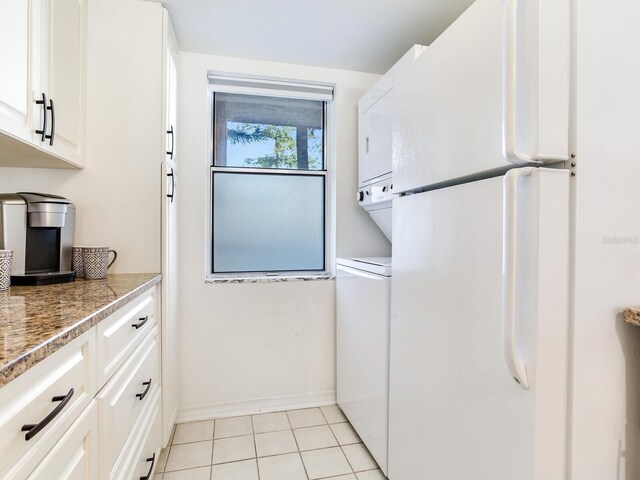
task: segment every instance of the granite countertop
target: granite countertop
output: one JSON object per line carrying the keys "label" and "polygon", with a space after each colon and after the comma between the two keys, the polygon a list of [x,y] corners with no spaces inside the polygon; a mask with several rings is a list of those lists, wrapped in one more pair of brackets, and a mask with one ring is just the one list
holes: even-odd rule
{"label": "granite countertop", "polygon": [[640,326],[640,307],[635,307],[633,308],[626,308],[623,312],[623,319],[628,323]]}
{"label": "granite countertop", "polygon": [[0,387],[8,383],[45,358],[83,333],[88,330],[133,299],[161,281],[160,274],[113,274],[102,280],[90,280],[78,279],[74,282],[42,286],[15,286],[6,291],[0,291]]}

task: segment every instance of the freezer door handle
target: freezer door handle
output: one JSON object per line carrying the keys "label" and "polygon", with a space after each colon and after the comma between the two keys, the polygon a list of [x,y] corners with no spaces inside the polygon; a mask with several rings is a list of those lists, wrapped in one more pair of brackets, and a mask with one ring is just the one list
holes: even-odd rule
{"label": "freezer door handle", "polygon": [[[505,40],[503,44],[503,86],[504,90],[503,99],[503,154],[508,161],[519,164],[536,163],[544,163],[544,161],[561,161],[568,160],[568,156],[546,154],[543,159],[538,155],[531,155],[518,150],[516,134],[518,125],[517,116],[517,97],[518,53],[518,35],[517,28],[518,0],[506,0],[504,22]],[[535,56],[538,52],[527,52]]]}
{"label": "freezer door handle", "polygon": [[505,176],[504,181],[503,208],[503,246],[502,279],[502,341],[505,361],[510,374],[520,387],[527,390],[529,386],[524,362],[518,355],[516,345],[516,332],[517,320],[516,316],[517,288],[516,282],[517,274],[517,218],[518,182],[520,178],[528,176],[536,169],[532,167],[510,169]]}
{"label": "freezer door handle", "polygon": [[509,161],[515,163],[529,163],[535,161],[528,155],[518,151],[516,143],[516,131],[517,127],[516,114],[516,106],[517,94],[516,90],[517,58],[517,36],[516,32],[517,10],[517,0],[507,0],[505,6],[505,25],[504,23],[505,35],[503,58],[504,66],[503,70],[504,78],[503,82],[504,86],[503,107],[503,146],[505,158]]}

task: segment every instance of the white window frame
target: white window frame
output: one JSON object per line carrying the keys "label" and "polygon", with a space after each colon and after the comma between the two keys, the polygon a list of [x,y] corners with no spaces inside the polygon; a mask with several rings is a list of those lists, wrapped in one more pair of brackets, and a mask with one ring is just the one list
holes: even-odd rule
{"label": "white window frame", "polygon": [[[290,281],[295,280],[322,280],[335,278],[335,192],[336,188],[335,169],[336,160],[335,151],[336,129],[335,120],[335,85],[327,83],[300,81],[295,80],[213,72],[209,72],[209,77],[227,77],[235,79],[240,78],[249,81],[256,80],[261,83],[305,85],[332,89],[334,100],[326,101],[324,124],[324,171],[312,170],[307,171],[299,170],[284,171],[279,168],[272,173],[298,174],[318,176],[323,174],[325,183],[324,210],[324,260],[325,270],[301,271],[229,273],[213,273],[213,229],[212,214],[213,204],[212,197],[213,171],[221,171],[213,166],[214,150],[213,118],[214,92],[220,92],[256,95],[256,93],[243,88],[235,88],[228,86],[219,89],[209,81],[207,92],[207,112],[208,118],[206,168],[205,178],[207,183],[206,212],[205,265],[205,281],[209,283]],[[265,173],[265,169],[242,167],[223,167],[226,172],[255,173]],[[277,96],[283,92],[276,90],[264,90],[264,95]]]}

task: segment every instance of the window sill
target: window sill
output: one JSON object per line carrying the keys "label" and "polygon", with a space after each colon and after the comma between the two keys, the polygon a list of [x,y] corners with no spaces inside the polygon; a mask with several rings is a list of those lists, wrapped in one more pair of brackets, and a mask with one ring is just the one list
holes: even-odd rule
{"label": "window sill", "polygon": [[285,282],[308,281],[315,281],[334,280],[335,276],[327,272],[321,272],[323,273],[311,274],[274,275],[270,276],[264,275],[249,275],[245,276],[235,275],[231,275],[227,276],[223,275],[213,275],[205,278],[205,284],[212,284],[245,283],[262,283]]}

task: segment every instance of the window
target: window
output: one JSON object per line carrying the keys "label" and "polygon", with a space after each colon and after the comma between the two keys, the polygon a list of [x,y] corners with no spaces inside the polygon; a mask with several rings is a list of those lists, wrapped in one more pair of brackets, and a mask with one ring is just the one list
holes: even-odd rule
{"label": "window", "polygon": [[[211,218],[211,257],[210,274],[274,274],[290,272],[324,272],[326,261],[326,171],[325,148],[327,87],[251,81],[246,79],[230,81],[225,77],[215,77],[212,82],[212,107]],[[322,95],[307,90],[323,89]]]}

